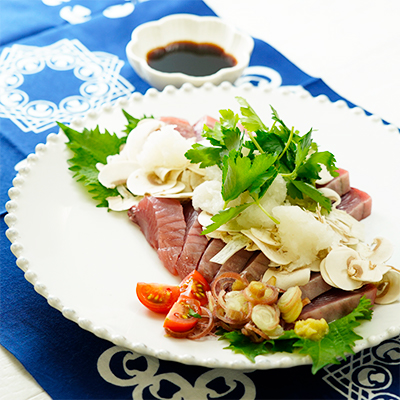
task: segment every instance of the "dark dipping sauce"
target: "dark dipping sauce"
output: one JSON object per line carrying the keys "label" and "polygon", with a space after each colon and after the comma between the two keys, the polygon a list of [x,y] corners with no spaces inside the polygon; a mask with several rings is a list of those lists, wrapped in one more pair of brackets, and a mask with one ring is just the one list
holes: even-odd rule
{"label": "dark dipping sauce", "polygon": [[234,67],[237,63],[235,58],[227,53],[220,47],[214,44],[208,43],[197,43],[189,41],[180,41],[166,45],[168,46],[153,49],[147,55],[147,62],[149,66],[159,71],[168,73],[179,72],[193,76],[204,76],[211,75],[223,68]]}

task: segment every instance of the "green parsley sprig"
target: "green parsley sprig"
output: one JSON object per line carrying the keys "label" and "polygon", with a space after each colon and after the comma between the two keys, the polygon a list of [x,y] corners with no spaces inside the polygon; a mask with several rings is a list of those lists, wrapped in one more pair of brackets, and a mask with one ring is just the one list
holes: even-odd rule
{"label": "green parsley sprig", "polygon": [[[237,97],[240,106],[241,118],[231,110],[220,110],[220,120],[216,123],[214,129],[204,126],[203,137],[210,142],[210,146],[197,143],[184,155],[193,163],[199,163],[201,168],[217,165],[222,171],[222,185],[221,192],[224,203],[224,209],[212,217],[213,223],[204,230],[203,234],[210,233],[237,216],[251,205],[255,204],[275,222],[280,223],[261,206],[260,201],[279,173],[286,182],[288,197],[292,203],[305,205],[309,208],[315,208],[317,203],[329,213],[331,209],[331,201],[316,188],[315,183],[319,176],[323,164],[333,177],[338,175],[334,155],[327,151],[319,152],[317,144],[311,139],[312,129],[302,137],[294,128],[289,129],[281,119],[275,109],[271,106],[273,124],[270,128],[266,127],[258,115],[243,97]],[[229,203],[238,198],[243,192],[248,192],[252,198],[251,202],[229,207]],[[246,130],[241,131],[238,127],[239,121]]]}

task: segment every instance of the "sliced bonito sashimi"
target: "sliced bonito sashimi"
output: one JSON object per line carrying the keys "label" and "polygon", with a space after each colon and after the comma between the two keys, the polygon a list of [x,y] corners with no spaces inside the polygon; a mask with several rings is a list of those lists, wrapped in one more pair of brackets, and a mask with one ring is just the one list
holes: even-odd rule
{"label": "sliced bonito sashimi", "polygon": [[345,211],[354,218],[359,221],[366,218],[371,214],[372,204],[372,199],[367,193],[355,188],[351,188],[351,190],[341,197],[341,203],[337,207],[337,209]]}
{"label": "sliced bonito sashimi", "polygon": [[168,116],[164,116],[166,117],[160,117],[159,120],[167,124],[171,125],[175,125],[175,130],[177,130],[181,135],[183,137],[187,139],[192,138],[196,138],[196,134],[194,129],[193,127],[187,120],[179,118]]}
{"label": "sliced bonito sashimi", "polygon": [[220,275],[227,272],[241,273],[244,270],[253,254],[253,252],[248,251],[245,249],[241,249],[230,257],[221,267],[216,274],[213,279],[213,280]]}
{"label": "sliced bonito sashimi", "polygon": [[148,242],[157,252],[159,257],[163,264],[172,274],[177,275],[176,266],[177,261],[182,251],[185,237],[186,225],[183,213],[183,208],[178,199],[158,198],[149,196],[142,199],[137,206],[131,208],[128,212],[130,219],[138,225],[145,236]]}
{"label": "sliced bonito sashimi", "polygon": [[242,274],[249,282],[261,280],[264,274],[268,268],[270,261],[261,251],[255,251],[245,268],[242,272]]}
{"label": "sliced bonito sashimi", "polygon": [[193,127],[197,140],[198,141],[202,140],[202,136],[203,130],[205,125],[210,128],[213,129],[217,120],[211,116],[205,115],[196,122],[193,126]]}
{"label": "sliced bonito sashimi", "polygon": [[336,171],[340,174],[328,182],[323,184],[316,184],[317,188],[326,188],[334,190],[341,198],[340,204],[336,207],[339,209],[345,211],[350,215],[359,221],[367,217],[371,214],[372,204],[372,199],[367,193],[355,188],[351,187],[350,182],[349,171],[340,168]]}
{"label": "sliced bonito sashimi", "polygon": [[350,181],[349,172],[346,170],[340,168],[336,171],[340,174],[338,176],[333,178],[328,182],[322,185],[317,185],[317,188],[328,188],[333,190],[341,196],[345,194],[350,191]]}
{"label": "sliced bonito sashimi", "polygon": [[185,278],[190,273],[197,268],[199,262],[208,244],[208,240],[205,235],[201,235],[202,227],[198,221],[199,212],[193,208],[191,202],[187,202],[183,207],[186,226],[183,249],[176,264],[176,269],[178,274],[181,279]]}
{"label": "sliced bonito sashimi", "polygon": [[377,287],[373,284],[367,284],[359,289],[352,291],[345,291],[335,288],[330,290],[314,299],[313,301],[304,307],[298,319],[303,320],[310,318],[317,319],[324,318],[328,323],[341,318],[347,315],[355,309],[359,303],[361,297],[366,296],[374,305],[377,291]]}
{"label": "sliced bonito sashimi", "polygon": [[325,282],[322,276],[319,272],[312,272],[310,279],[308,283],[300,287],[302,294],[302,299],[308,298],[311,302],[315,298],[333,288]]}
{"label": "sliced bonito sashimi", "polygon": [[218,239],[211,239],[201,259],[197,269],[206,280],[211,283],[214,277],[217,273],[220,268],[221,268],[221,264],[216,263],[211,261],[212,258],[222,250],[225,244],[222,240]]}

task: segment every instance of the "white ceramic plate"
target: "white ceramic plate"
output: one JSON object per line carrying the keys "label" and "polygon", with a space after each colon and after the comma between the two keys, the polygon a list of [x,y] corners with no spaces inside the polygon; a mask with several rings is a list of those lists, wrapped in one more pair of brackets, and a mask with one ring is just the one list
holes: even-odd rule
{"label": "white ceramic plate", "polygon": [[[19,266],[38,292],[48,299],[49,304],[61,311],[63,315],[98,336],[141,353],[188,364],[239,369],[258,369],[281,368],[310,363],[309,357],[287,354],[277,354],[257,357],[255,365],[244,357],[222,348],[228,344],[211,338],[201,341],[182,340],[165,337],[162,326],[163,317],[148,312],[136,299],[135,286],[138,281],[176,283],[177,279],[166,271],[136,226],[129,221],[125,213],[113,213],[97,207],[81,186],[75,182],[68,168],[67,159],[71,156],[65,145],[64,134],[51,134],[46,143],[38,145],[35,154],[28,156],[28,166],[22,168],[13,183],[7,208],[9,212],[6,218],[9,229],[7,233]],[[380,235],[388,237],[397,247],[391,263],[400,268],[400,192],[398,182],[400,167],[400,136],[396,127],[384,125],[378,117],[367,117],[361,109],[351,109],[342,101],[333,104],[324,96],[314,98],[301,89],[296,94],[287,89],[272,90],[245,86],[237,88],[225,83],[218,87],[208,84],[198,89],[186,84],[179,90],[169,86],[161,93],[151,88],[144,97],[138,93],[114,106],[107,106],[100,112],[73,123],[75,130],[98,125],[114,132],[120,132],[126,123],[120,108],[139,118],[144,114],[158,116],[170,115],[185,118],[194,123],[206,113],[218,118],[218,110],[225,108],[240,110],[234,96],[240,95],[247,99],[270,126],[270,103],[275,108],[286,123],[305,133],[312,127],[317,130],[313,136],[322,149],[329,149],[337,156],[337,165],[350,171],[352,185],[369,193],[373,199],[373,215],[365,220],[368,239]],[[398,335],[400,331],[400,302],[377,307],[372,321],[364,323],[357,331],[366,339],[357,342],[356,351],[375,345],[388,338]]]}

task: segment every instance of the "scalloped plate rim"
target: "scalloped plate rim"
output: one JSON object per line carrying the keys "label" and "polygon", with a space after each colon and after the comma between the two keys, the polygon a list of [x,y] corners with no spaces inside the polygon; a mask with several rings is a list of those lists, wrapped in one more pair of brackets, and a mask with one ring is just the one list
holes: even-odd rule
{"label": "scalloped plate rim", "polygon": [[[29,269],[30,261],[24,252],[24,243],[19,243],[20,233],[18,229],[18,199],[21,195],[25,184],[45,154],[55,146],[64,146],[65,138],[62,133],[52,134],[48,136],[46,145],[39,144],[36,149],[36,153],[27,157],[27,166],[22,168],[13,182],[14,186],[9,191],[10,200],[7,204],[8,214],[5,219],[8,226],[7,236],[11,242],[11,248],[17,259],[17,264],[25,273],[25,278],[34,285],[36,291],[46,298],[49,304],[63,313],[65,317],[77,323],[80,327],[116,344],[123,346],[142,354],[154,356],[165,360],[176,361],[186,364],[203,366],[213,368],[228,368],[245,370],[279,368],[285,368],[299,365],[310,364],[310,357],[290,354],[276,354],[269,356],[258,356],[254,364],[240,355],[234,356],[234,360],[224,360],[208,357],[202,358],[194,357],[188,354],[176,354],[167,349],[153,348],[146,343],[132,341],[117,332],[111,332],[105,327],[94,323],[88,318],[63,302],[56,293],[49,292],[46,283],[41,281],[41,277],[36,275],[36,271]],[[282,96],[296,97],[299,102],[307,99],[316,104],[329,104],[329,107],[350,111],[352,116],[369,119],[368,123],[372,123],[391,134],[398,129],[393,126],[382,126],[379,118],[375,116],[366,116],[363,111],[358,108],[350,110],[342,100],[332,104],[326,96],[311,97],[309,93],[302,89],[295,93],[284,87],[273,89],[267,87],[258,88],[248,85],[237,88],[227,83],[216,86],[207,84],[199,88],[186,84],[180,89],[168,86],[161,92],[151,88],[145,95],[134,93],[129,99],[123,98],[116,104],[104,106],[100,113],[90,113],[83,119],[76,120],[71,124],[76,128],[85,126],[89,122],[96,122],[102,113],[111,113],[133,104],[139,104],[145,101],[150,104],[160,97],[182,96],[189,95],[195,91],[202,93],[214,92],[227,94],[232,91],[240,94],[244,97],[256,92],[258,96],[270,93]],[[358,352],[400,334],[400,322],[388,327],[377,335],[373,335],[357,342],[354,350]],[[398,301],[394,306],[398,305]]]}

